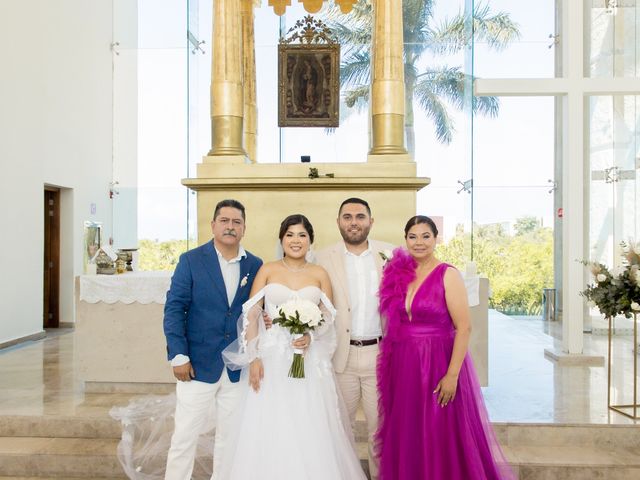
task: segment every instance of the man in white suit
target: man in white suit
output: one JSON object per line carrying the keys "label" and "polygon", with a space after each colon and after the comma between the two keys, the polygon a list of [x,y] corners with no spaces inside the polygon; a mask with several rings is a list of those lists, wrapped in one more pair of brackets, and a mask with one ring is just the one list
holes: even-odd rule
{"label": "man in white suit", "polygon": [[369,465],[371,478],[375,480],[378,476],[378,464],[373,452],[373,438],[378,424],[376,366],[378,347],[382,334],[382,327],[378,309],[378,299],[377,294],[384,260],[382,254],[388,255],[394,247],[390,244],[369,239],[368,235],[374,222],[368,202],[358,198],[349,198],[342,203],[339,209],[337,223],[343,240],[316,253],[316,261],[328,271],[332,283],[334,303],[337,310],[336,325],[338,343],[333,362],[338,382],[353,426],[358,405],[361,401],[367,424],[369,445]]}

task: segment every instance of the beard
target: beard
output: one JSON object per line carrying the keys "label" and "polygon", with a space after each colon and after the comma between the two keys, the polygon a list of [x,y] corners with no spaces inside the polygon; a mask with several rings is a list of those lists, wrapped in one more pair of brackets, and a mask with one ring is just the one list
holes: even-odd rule
{"label": "beard", "polygon": [[347,229],[339,228],[340,233],[345,243],[352,245],[359,245],[367,241],[370,230],[370,226],[366,228],[361,228],[360,230],[350,231]]}

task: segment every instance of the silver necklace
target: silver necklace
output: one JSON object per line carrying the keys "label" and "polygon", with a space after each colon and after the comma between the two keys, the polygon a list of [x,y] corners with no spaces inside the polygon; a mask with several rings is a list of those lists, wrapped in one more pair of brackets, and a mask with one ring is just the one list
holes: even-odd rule
{"label": "silver necklace", "polygon": [[284,256],[281,260],[282,264],[286,267],[285,268],[294,273],[295,273],[299,272],[303,270],[308,266],[308,262],[305,261],[305,262],[302,267],[297,268],[289,266],[285,261]]}

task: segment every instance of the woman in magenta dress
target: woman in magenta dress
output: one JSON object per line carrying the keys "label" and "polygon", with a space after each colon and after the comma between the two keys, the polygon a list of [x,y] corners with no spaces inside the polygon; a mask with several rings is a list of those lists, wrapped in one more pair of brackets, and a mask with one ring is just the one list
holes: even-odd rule
{"label": "woman in magenta dress", "polygon": [[466,290],[459,271],[433,256],[438,230],[430,217],[416,216],[409,220],[405,228],[406,249],[396,249],[392,258],[385,267],[380,289],[380,310],[386,323],[378,361],[378,376],[380,423],[376,441],[380,462],[380,480],[499,480],[515,478],[504,458],[490,426],[476,374],[467,351],[471,326]]}

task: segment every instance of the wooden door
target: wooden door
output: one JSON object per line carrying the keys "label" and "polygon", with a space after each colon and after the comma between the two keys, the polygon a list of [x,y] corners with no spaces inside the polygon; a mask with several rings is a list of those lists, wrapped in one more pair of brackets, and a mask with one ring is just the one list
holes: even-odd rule
{"label": "wooden door", "polygon": [[60,209],[59,200],[60,194],[59,189],[45,187],[44,196],[44,263],[43,328],[57,328],[59,325],[59,285],[60,267],[59,263],[60,255]]}

